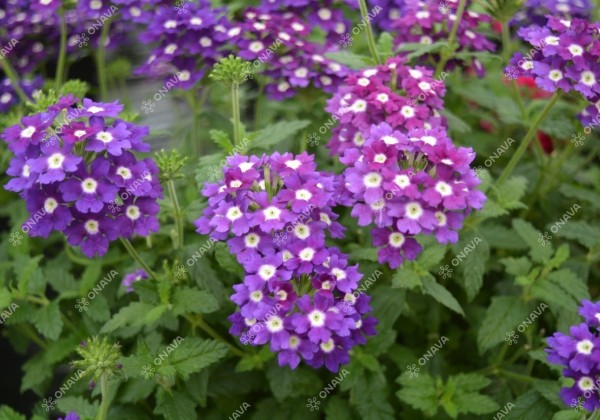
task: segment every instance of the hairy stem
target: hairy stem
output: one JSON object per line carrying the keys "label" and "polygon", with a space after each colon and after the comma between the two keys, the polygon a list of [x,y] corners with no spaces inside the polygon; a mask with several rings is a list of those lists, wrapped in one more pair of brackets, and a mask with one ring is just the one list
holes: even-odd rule
{"label": "hairy stem", "polygon": [[129,253],[140,265],[148,274],[151,277],[157,280],[157,276],[150,268],[135,249],[129,240],[124,238],[120,238],[123,245]]}
{"label": "hairy stem", "polygon": [[175,222],[177,230],[177,242],[176,249],[180,249],[183,248],[184,242],[184,228],[183,217],[176,192],[174,181],[170,179],[167,182],[167,186],[174,210],[174,214]]}
{"label": "hairy stem", "polygon": [[365,24],[368,44],[369,49],[371,54],[377,65],[382,64],[382,60],[378,53],[372,28],[370,21],[371,18],[369,17],[366,2],[366,0],[359,0],[360,10],[362,18],[363,23]]}

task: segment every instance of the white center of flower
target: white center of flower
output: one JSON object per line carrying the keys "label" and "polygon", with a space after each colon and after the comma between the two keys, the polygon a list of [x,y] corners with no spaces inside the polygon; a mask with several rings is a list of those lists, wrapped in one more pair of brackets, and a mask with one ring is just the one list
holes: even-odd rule
{"label": "white center of flower", "polygon": [[379,72],[375,69],[368,69],[363,72],[363,74],[364,76],[369,78],[377,74]]}
{"label": "white center of flower", "polygon": [[239,180],[232,180],[229,185],[231,189],[232,188],[239,188],[242,184],[243,183]]}
{"label": "white center of flower", "polygon": [[22,169],[22,173],[21,171],[22,176],[27,177],[31,176],[30,175],[30,166],[26,164],[25,164]]}
{"label": "white center of flower", "polygon": [[430,13],[427,11],[418,11],[415,16],[418,18],[416,19],[426,19],[430,17]]}
{"label": "white center of flower", "polygon": [[401,110],[402,115],[406,118],[410,118],[414,117],[415,113],[414,109],[412,107],[408,106],[403,106]]}
{"label": "white center of flower", "polygon": [[312,197],[312,193],[309,191],[305,189],[303,189],[296,191],[295,196],[295,198],[298,200],[303,200],[307,201],[311,199]]}
{"label": "white center of flower", "polygon": [[134,221],[138,219],[141,215],[141,213],[138,206],[134,205],[129,205],[126,210],[126,214],[128,218]]}
{"label": "white center of flower", "polygon": [[393,145],[398,143],[398,141],[395,137],[387,135],[381,138],[381,140],[387,145]]}
{"label": "white center of flower", "polygon": [[343,270],[339,268],[336,267],[331,269],[331,274],[336,277],[337,281],[346,279],[347,276],[345,270]]}
{"label": "white center of flower", "polygon": [[385,207],[385,200],[381,199],[369,205],[374,212],[379,212],[383,210]]}
{"label": "white center of flower", "polygon": [[282,92],[286,92],[290,87],[290,85],[286,82],[282,82],[277,85],[277,87],[278,91]]}
{"label": "white center of flower", "polygon": [[251,162],[242,162],[244,163],[240,163],[238,166],[243,173],[244,173],[253,167],[254,164]]}
{"label": "white center of flower", "polygon": [[446,182],[440,181],[436,184],[435,189],[438,193],[444,197],[448,196],[452,194],[452,187],[448,184]]}
{"label": "white center of flower", "polygon": [[323,20],[327,20],[331,19],[332,15],[331,11],[330,10],[325,8],[321,8],[318,12],[318,16]]}
{"label": "white center of flower", "polygon": [[137,7],[134,6],[130,8],[129,11],[130,14],[135,17],[139,17],[141,14],[141,9],[140,9]]}
{"label": "white center of flower", "polygon": [[422,36],[420,39],[420,43],[424,45],[429,45],[433,43],[433,41],[431,37],[427,36]]}
{"label": "white center of flower", "polygon": [[437,144],[437,138],[436,138],[432,136],[429,135],[421,137],[421,141],[431,146],[433,146]]}
{"label": "white center of flower", "polygon": [[579,379],[578,383],[577,383],[579,388],[583,391],[590,391],[594,389],[595,388],[594,384],[594,380],[590,377],[584,376]]}
{"label": "white center of flower", "polygon": [[414,69],[409,69],[409,72],[412,77],[416,79],[421,79],[419,78],[423,77],[423,73],[421,71]]}
{"label": "white center of flower", "polygon": [[332,84],[333,80],[328,76],[324,75],[319,77],[321,82],[324,86],[328,86]]}
{"label": "white center of flower", "polygon": [[583,71],[581,75],[581,82],[588,86],[594,86],[596,83],[596,79],[594,73],[591,71]]}
{"label": "white center of flower", "polygon": [[304,67],[299,67],[301,68],[296,69],[294,73],[295,76],[299,78],[304,78],[306,77],[308,73],[308,69]]}
{"label": "white center of flower", "polygon": [[408,202],[405,207],[406,215],[409,219],[416,220],[420,218],[423,213],[423,210],[420,204],[416,202]]}
{"label": "white center of flower", "polygon": [[104,108],[96,106],[91,106],[91,107],[87,109],[87,111],[93,114],[94,114],[105,111],[104,110]]}
{"label": "white center of flower", "polygon": [[447,225],[447,217],[441,212],[437,212],[436,211],[435,216],[438,221],[438,226],[442,227]]}
{"label": "white center of flower", "polygon": [[590,340],[586,339],[583,340],[578,342],[576,346],[577,350],[578,353],[586,355],[590,355],[591,354],[594,347],[594,345]]}
{"label": "white center of flower", "polygon": [[259,290],[257,290],[250,293],[250,299],[254,302],[259,302],[261,301],[263,297],[263,293]]}
{"label": "white center of flower", "polygon": [[20,135],[24,138],[31,138],[36,131],[36,128],[32,126],[28,126],[28,127],[21,131]]}
{"label": "white center of flower", "polygon": [[559,38],[555,36],[547,36],[544,40],[544,41],[546,45],[555,46],[559,45]]}
{"label": "white center of flower", "polygon": [[327,225],[331,225],[332,222],[329,216],[325,213],[320,213],[319,217],[321,221],[327,224]]}
{"label": "white center of flower", "polygon": [[583,48],[580,46],[576,44],[573,44],[569,46],[568,49],[574,57],[575,56],[581,56],[583,53]]}
{"label": "white center of flower", "polygon": [[52,154],[47,160],[47,162],[49,169],[58,169],[62,168],[62,164],[65,160],[65,156],[62,154],[57,152],[57,153]]}
{"label": "white center of flower", "polygon": [[227,33],[230,37],[233,37],[239,35],[241,32],[241,28],[238,27],[230,29]]}
{"label": "white center of flower", "polygon": [[373,160],[377,163],[378,163],[382,164],[386,162],[387,158],[385,154],[381,153],[375,155]]}
{"label": "white center of flower", "polygon": [[292,160],[289,160],[285,162],[285,165],[290,168],[295,170],[299,168],[302,164],[302,162],[296,159]]}
{"label": "white center of flower", "polygon": [[389,96],[388,95],[384,93],[381,93],[376,96],[377,100],[383,103],[385,103],[389,100]]}
{"label": "white center of flower", "polygon": [[87,134],[85,130],[77,130],[74,132],[74,136],[78,138],[80,138]]}
{"label": "white center of flower", "polygon": [[331,337],[327,342],[322,342],[320,345],[321,350],[326,353],[329,353],[333,351],[335,347],[334,341]]}
{"label": "white center of flower", "polygon": [[265,217],[265,220],[279,220],[279,217],[281,213],[280,209],[274,206],[271,206],[262,211]]}
{"label": "white center of flower", "polygon": [[46,199],[44,203],[44,208],[47,213],[52,214],[57,207],[58,206],[58,202],[54,198],[50,197]]}
{"label": "white center of flower", "polygon": [[253,41],[255,42],[250,43],[249,47],[250,51],[255,52],[255,53],[263,50],[264,49],[264,45],[262,42],[258,41]]}
{"label": "white center of flower", "polygon": [[309,320],[312,327],[322,327],[325,323],[325,313],[316,309],[311,312],[308,315]]}
{"label": "white center of flower", "polygon": [[300,24],[301,23],[294,22],[291,26],[293,30],[300,32],[298,31],[303,31],[305,29],[304,25]]}
{"label": "white center of flower", "polygon": [[365,87],[369,85],[370,83],[369,79],[367,78],[361,78],[357,80],[358,85]]}
{"label": "white center of flower", "polygon": [[277,316],[272,316],[266,323],[267,329],[272,333],[276,333],[282,331],[284,328],[284,324],[283,319]]}
{"label": "white center of flower", "polygon": [[282,254],[282,259],[284,262],[287,261],[293,257],[293,254],[288,250],[284,250]]}
{"label": "white center of flower", "polygon": [[405,237],[402,233],[398,232],[394,232],[390,234],[389,239],[389,243],[392,247],[397,248],[401,248],[405,241]]}
{"label": "white center of flower", "polygon": [[244,321],[245,325],[250,327],[256,324],[256,322],[257,322],[255,318],[249,319],[251,318],[244,318]]}
{"label": "white center of flower", "polygon": [[596,313],[595,316],[595,317],[598,321],[599,323],[600,321],[600,313]]}
{"label": "white center of flower", "polygon": [[521,66],[524,70],[529,70],[533,69],[533,62],[530,60],[525,60]]}
{"label": "white center of flower", "polygon": [[209,38],[205,36],[199,39],[199,42],[201,46],[206,48],[212,46],[212,40]]}
{"label": "white center of flower", "polygon": [[113,139],[112,133],[103,131],[101,132],[100,132],[96,135],[96,139],[97,139],[106,144],[107,143],[111,142]]}
{"label": "white center of flower", "polygon": [[164,28],[169,29],[176,28],[177,26],[177,22],[174,20],[168,20],[163,24]]}
{"label": "white center of flower", "polygon": [[93,220],[89,220],[84,223],[84,227],[87,232],[88,233],[93,235],[98,233],[99,231],[99,225],[97,221]]}
{"label": "white center of flower", "polygon": [[473,31],[467,30],[464,32],[467,37],[471,39],[474,39],[476,37],[475,33],[471,32]]}
{"label": "white center of flower", "polygon": [[169,54],[169,55],[173,54],[176,51],[178,47],[176,44],[172,43],[166,46],[164,50],[165,54]]}
{"label": "white center of flower", "polygon": [[365,142],[365,140],[363,136],[358,132],[354,135],[353,139],[353,143],[357,145],[358,146],[362,146]]}
{"label": "white center of flower", "polygon": [[349,108],[349,110],[355,113],[365,112],[367,107],[367,103],[365,100],[359,99],[353,103]]}
{"label": "white center of flower", "polygon": [[289,339],[289,348],[292,350],[296,350],[299,346],[301,342],[301,340],[298,336],[294,335],[291,335]]}
{"label": "white center of flower", "polygon": [[367,174],[363,177],[363,181],[364,185],[368,188],[376,188],[380,187],[381,184],[383,179],[381,175],[375,172],[372,172]]}
{"label": "white center of flower", "polygon": [[308,225],[303,224],[299,224],[295,226],[294,231],[295,236],[302,240],[307,239],[310,235],[310,229]]}
{"label": "white center of flower", "polygon": [[197,17],[193,17],[190,19],[190,23],[195,26],[198,26],[202,24],[203,22],[201,18]]}
{"label": "white center of flower", "polygon": [[251,248],[256,248],[258,245],[260,241],[260,237],[258,234],[254,233],[248,233],[244,238],[244,240],[246,247]]}
{"label": "white center of flower", "polygon": [[316,251],[312,248],[308,247],[300,251],[299,256],[299,258],[303,261],[310,261],[313,259],[315,252]]}
{"label": "white center of flower", "polygon": [[97,188],[98,184],[96,180],[92,178],[86,178],[81,182],[81,186],[84,193],[92,194],[95,193]]}
{"label": "white center of flower", "polygon": [[234,207],[229,208],[226,213],[226,218],[230,220],[230,221],[234,221],[242,217],[243,214],[241,210],[238,206],[232,206]]}
{"label": "white center of flower", "polygon": [[560,20],[560,24],[561,23],[568,28],[571,26],[571,21],[567,20]]}
{"label": "white center of flower", "polygon": [[398,186],[403,189],[411,184],[410,179],[407,175],[396,175],[394,179],[394,183]]}
{"label": "white center of flower", "polygon": [[7,92],[0,96],[0,103],[6,104],[7,103],[12,99],[12,95],[9,93]]}
{"label": "white center of flower", "polygon": [[552,81],[557,82],[563,79],[563,74],[560,70],[556,69],[549,72],[549,77]]}
{"label": "white center of flower", "polygon": [[275,275],[276,271],[276,267],[272,265],[268,264],[264,264],[259,268],[258,273],[261,278],[265,281],[267,281],[273,277]]}
{"label": "white center of flower", "polygon": [[121,166],[117,168],[116,173],[122,177],[124,179],[130,179],[132,178],[132,174],[130,169],[126,167],[122,166]]}

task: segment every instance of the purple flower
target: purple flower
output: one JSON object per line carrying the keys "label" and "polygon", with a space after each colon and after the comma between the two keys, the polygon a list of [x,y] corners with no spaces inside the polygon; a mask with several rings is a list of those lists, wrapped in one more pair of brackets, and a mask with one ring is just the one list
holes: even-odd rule
{"label": "purple flower", "polygon": [[83,213],[91,212],[96,213],[100,212],[103,208],[105,204],[114,200],[118,192],[118,188],[110,183],[106,178],[110,168],[110,164],[107,159],[99,157],[91,164],[89,172],[82,164],[73,176],[62,183],[59,188],[63,195],[64,201],[74,201],[76,209]]}
{"label": "purple flower", "polygon": [[83,253],[86,257],[91,258],[97,255],[104,255],[108,249],[109,242],[115,240],[119,235],[119,227],[115,220],[99,214],[85,214],[75,211],[73,211],[74,220],[64,231],[69,244],[75,246],[80,246]]}
{"label": "purple flower", "polygon": [[150,278],[148,274],[144,269],[139,269],[134,272],[126,274],[122,282],[122,283],[125,288],[127,293],[130,293],[134,291],[132,284],[135,282],[143,280]]}

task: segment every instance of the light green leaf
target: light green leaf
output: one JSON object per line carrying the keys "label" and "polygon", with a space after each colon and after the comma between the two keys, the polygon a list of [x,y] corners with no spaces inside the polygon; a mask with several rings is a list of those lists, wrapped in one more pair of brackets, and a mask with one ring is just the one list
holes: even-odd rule
{"label": "light green leaf", "polygon": [[348,51],[341,51],[337,52],[330,52],[325,54],[326,57],[346,66],[352,69],[361,69],[372,66],[372,61],[370,57],[355,54]]}
{"label": "light green leaf", "polygon": [[251,149],[257,149],[268,150],[273,146],[297,134],[301,130],[311,124],[311,121],[307,120],[298,120],[296,121],[281,121],[268,126],[261,130],[252,144]]}
{"label": "light green leaf", "polygon": [[447,249],[447,245],[443,244],[435,244],[424,248],[423,252],[419,256],[417,259],[417,262],[420,267],[427,271],[431,270],[433,268],[439,268],[440,263],[443,259]]}
{"label": "light green leaf", "polygon": [[514,404],[515,406],[508,414],[505,418],[507,420],[534,420],[547,419],[551,417],[555,411],[549,403],[535,390],[532,389],[521,395]]}
{"label": "light green leaf", "polygon": [[526,208],[526,206],[520,201],[526,193],[528,181],[527,178],[520,176],[515,176],[510,178],[498,187],[498,204],[503,208],[507,210]]}
{"label": "light green leaf", "polygon": [[174,294],[174,307],[173,312],[176,316],[185,313],[211,313],[219,309],[219,305],[215,297],[211,293],[190,288],[178,288]]}
{"label": "light green leaf", "polygon": [[556,234],[556,236],[565,238],[575,240],[584,246],[591,249],[600,242],[600,229],[598,226],[594,226],[584,221],[574,220],[564,225]]}
{"label": "light green leaf", "polygon": [[64,413],[68,413],[72,411],[76,412],[80,416],[84,416],[93,418],[96,414],[98,407],[98,402],[91,403],[83,397],[79,396],[76,397],[72,396],[67,396],[57,400],[57,408]]}
{"label": "light green leaf", "polygon": [[528,222],[520,219],[514,219],[512,225],[520,237],[526,242],[530,249],[530,254],[534,262],[544,263],[548,262],[554,252],[553,248],[551,243],[546,243],[544,246],[543,235]]}
{"label": "light green leaf", "polygon": [[198,372],[210,365],[216,362],[225,356],[230,348],[224,343],[213,340],[202,340],[195,337],[183,339],[184,340],[171,355],[169,359],[169,364],[175,368],[177,372],[185,379],[193,373]]}
{"label": "light green leaf", "polygon": [[59,306],[58,301],[54,301],[49,304],[38,309],[34,314],[34,324],[40,333],[51,340],[55,340],[59,337],[63,327],[63,323]]}
{"label": "light green leaf", "polygon": [[422,288],[423,292],[435,298],[439,302],[450,309],[464,316],[464,313],[462,308],[458,302],[450,292],[443,286],[436,282],[434,278],[430,276],[423,278],[422,283],[423,281]]}
{"label": "light green leaf", "polygon": [[[313,370],[301,370],[293,371],[289,369],[283,369],[275,363],[271,363],[267,369],[266,374],[270,387],[271,391],[275,398],[281,401],[293,397],[304,395],[318,394],[322,387],[322,382]],[[337,376],[342,379],[343,366]]]}
{"label": "light green leaf", "polygon": [[26,420],[25,416],[15,411],[10,407],[5,405],[1,405],[3,406],[0,406],[0,419],[3,420]]}
{"label": "light green leaf", "polygon": [[508,296],[493,297],[491,304],[488,308],[484,319],[479,330],[477,339],[480,352],[482,353],[490,349],[496,345],[504,341],[506,334],[515,329],[528,315],[528,308],[526,304],[520,297]]}
{"label": "light green leaf", "polygon": [[526,276],[530,272],[532,265],[528,258],[526,257],[515,258],[511,257],[507,257],[499,260],[505,267],[506,272],[514,276]]}
{"label": "light green leaf", "polygon": [[164,387],[159,387],[156,394],[156,398],[157,402],[154,411],[155,414],[160,414],[164,416],[166,420],[195,420],[197,417],[195,411],[196,404],[194,402],[189,396],[173,389],[167,391]]}
{"label": "light green leaf", "polygon": [[229,136],[225,131],[219,130],[214,129],[209,131],[209,134],[214,143],[218,145],[222,149],[225,154],[229,154],[233,150],[233,146],[231,143]]}
{"label": "light green leaf", "polygon": [[410,268],[406,267],[399,267],[395,272],[392,278],[392,287],[396,288],[413,289],[418,286],[422,286],[421,278],[420,278],[419,274]]}
{"label": "light green leaf", "polygon": [[104,326],[101,330],[101,333],[109,333],[123,327],[131,325],[132,326],[142,326],[147,313],[154,308],[154,306],[143,302],[132,302],[129,306],[121,308],[119,312],[112,317]]}
{"label": "light green leaf", "polygon": [[459,243],[459,247],[462,246],[463,251],[467,256],[461,261],[460,266],[462,269],[464,281],[464,287],[469,301],[473,300],[479,292],[483,284],[483,279],[485,272],[486,264],[490,256],[489,246],[486,240],[482,237],[474,234],[463,237]]}
{"label": "light green leaf", "polygon": [[402,374],[397,381],[402,387],[396,394],[400,400],[408,404],[412,407],[423,412],[428,416],[434,416],[438,411],[438,405],[437,390],[433,378],[426,374],[419,374],[419,376],[411,378],[406,374]]}
{"label": "light green leaf", "polygon": [[439,51],[443,48],[448,46],[447,42],[443,41],[439,41],[431,44],[411,43],[402,43],[398,49],[399,52],[406,51],[411,51],[411,53],[406,56],[408,60],[419,57],[423,55]]}

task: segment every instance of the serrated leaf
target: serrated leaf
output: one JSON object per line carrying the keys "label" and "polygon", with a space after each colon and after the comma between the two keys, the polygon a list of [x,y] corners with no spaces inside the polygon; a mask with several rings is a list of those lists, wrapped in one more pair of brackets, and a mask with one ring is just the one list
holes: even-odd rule
{"label": "serrated leaf", "polygon": [[569,410],[563,410],[556,413],[554,415],[551,420],[585,420],[586,416],[578,411],[576,410],[571,409]]}
{"label": "serrated leaf", "polygon": [[360,379],[351,390],[351,402],[356,408],[359,413],[362,420],[393,420],[396,418],[394,409],[387,399],[389,387],[386,381],[386,376],[365,372],[365,374],[360,376]]}
{"label": "serrated leaf", "polygon": [[535,380],[532,384],[534,389],[540,393],[544,398],[556,406],[560,408],[564,407],[564,403],[559,395],[561,388],[560,384],[554,380]]}
{"label": "serrated leaf", "polygon": [[435,299],[440,303],[452,310],[464,316],[464,312],[462,308],[458,302],[450,292],[443,286],[436,282],[433,277],[428,276],[422,279],[422,288],[423,292],[431,296]]}
{"label": "serrated leaf", "polygon": [[526,192],[528,183],[527,178],[520,176],[516,176],[510,178],[498,187],[498,204],[503,208],[507,210],[526,208],[526,206],[520,201]]}
{"label": "serrated leaf", "polygon": [[[293,371],[289,369],[283,369],[277,364],[271,363],[267,369],[266,374],[272,392],[276,399],[282,401],[288,398],[304,395],[308,395],[317,394],[322,388],[322,383],[314,371],[308,370],[299,370]],[[342,379],[342,373],[337,374]],[[340,372],[344,371],[344,368],[341,368]],[[344,373],[343,377],[347,376]]]}
{"label": "serrated leaf", "polygon": [[174,299],[173,303],[174,307],[173,312],[176,316],[185,313],[211,313],[219,309],[219,305],[215,297],[209,292],[188,288],[182,288],[176,290],[174,294]]}
{"label": "serrated leaf", "polygon": [[214,180],[215,176],[222,178],[223,177],[222,172],[221,162],[225,159],[225,154],[219,153],[203,156],[199,160],[195,172],[196,176],[195,179],[197,183],[201,188],[205,182]]}
{"label": "serrated leaf", "polygon": [[297,134],[297,132],[310,125],[311,121],[307,120],[299,120],[295,121],[281,121],[268,126],[261,130],[252,144],[251,149],[259,149],[266,150],[288,138]]}
{"label": "serrated leaf", "polygon": [[238,274],[243,274],[243,270],[241,266],[237,261],[235,257],[229,252],[227,245],[221,242],[215,243],[215,258],[221,268],[231,273]]}
{"label": "serrated leaf", "polygon": [[0,407],[0,419],[3,420],[26,420],[25,416],[15,411],[10,407],[5,405],[4,405]]}
{"label": "serrated leaf", "polygon": [[160,414],[164,416],[166,420],[193,420],[197,418],[195,411],[195,407],[196,405],[192,399],[185,394],[172,389],[168,390],[168,391],[160,386],[156,394],[156,406],[154,410],[154,414]]}
{"label": "serrated leaf", "polygon": [[453,113],[446,109],[439,112],[446,117],[450,131],[457,134],[467,134],[472,132],[472,129],[470,125],[459,117]]}
{"label": "serrated leaf", "polygon": [[112,317],[104,326],[101,330],[101,333],[109,333],[123,327],[131,325],[132,326],[142,326],[147,313],[154,308],[154,306],[143,302],[132,302],[129,306],[121,308],[119,312]]}
{"label": "serrated leaf", "polygon": [[225,131],[219,130],[214,129],[209,131],[209,135],[213,142],[221,148],[225,154],[229,154],[233,150],[233,146],[231,143],[229,136]]}
{"label": "serrated leaf", "polygon": [[18,283],[17,287],[21,296],[34,292],[29,284],[33,277],[35,272],[40,270],[39,267],[39,263],[42,257],[41,255],[32,258],[19,255],[15,259],[14,268]]}
{"label": "serrated leaf", "polygon": [[393,37],[389,32],[384,32],[379,35],[377,42],[377,50],[382,56],[386,57],[394,55],[394,48]]}
{"label": "serrated leaf", "polygon": [[569,269],[562,269],[550,273],[547,277],[547,281],[551,282],[560,287],[564,292],[566,294],[573,297],[576,302],[580,302],[585,299],[590,299],[589,291],[586,282]]}
{"label": "serrated leaf", "polygon": [[63,327],[63,323],[59,306],[58,301],[55,301],[38,309],[34,314],[34,318],[33,323],[40,333],[51,340],[55,340],[59,337]]}
{"label": "serrated leaf", "polygon": [[460,262],[463,274],[465,290],[467,294],[468,301],[472,301],[479,292],[483,284],[483,279],[485,272],[486,264],[490,256],[489,246],[486,240],[477,235],[473,234],[465,237],[459,243],[459,245],[464,245],[463,252],[468,255]]}
{"label": "serrated leaf", "polygon": [[10,291],[8,289],[4,288],[0,288],[0,311],[5,309],[5,308],[9,307],[12,301],[12,295]]}
{"label": "serrated leaf", "polygon": [[443,41],[439,41],[431,44],[411,43],[404,43],[399,46],[398,51],[412,51],[406,56],[407,60],[411,60],[420,56],[438,51],[443,48],[448,46],[447,42]]}
{"label": "serrated leaf", "polygon": [[348,51],[340,51],[338,52],[330,52],[325,54],[326,57],[346,66],[352,69],[361,69],[372,66],[370,57],[355,54]]}
{"label": "serrated leaf", "polygon": [[498,344],[504,341],[506,334],[515,329],[528,315],[528,309],[526,303],[519,297],[507,296],[493,297],[492,301],[486,312],[486,315],[478,332],[477,342],[480,352],[483,353]]}
{"label": "serrated leaf", "polygon": [[556,232],[556,236],[565,238],[575,240],[584,246],[590,249],[597,245],[600,241],[600,228],[592,225],[584,221],[571,221],[564,225],[561,229]]}
{"label": "serrated leaf", "polygon": [[547,243],[544,246],[543,235],[528,222],[520,219],[513,219],[512,225],[520,237],[526,242],[530,249],[530,254],[534,262],[545,263],[550,259],[554,252],[552,245]]}
{"label": "serrated leaf", "polygon": [[431,246],[425,247],[422,253],[418,256],[417,261],[418,265],[425,270],[428,271],[435,267],[435,268],[439,267],[440,263],[443,259],[447,249],[447,245],[443,244],[436,244]]}
{"label": "serrated leaf", "polygon": [[212,340],[202,340],[195,337],[184,339],[184,340],[171,355],[169,359],[169,364],[175,368],[177,372],[185,379],[190,375],[199,371],[223,358],[229,351],[227,344]]}
{"label": "serrated leaf", "polygon": [[555,410],[552,407],[536,390],[530,390],[521,395],[514,404],[516,406],[506,415],[506,420],[538,420],[551,418]]}
{"label": "serrated leaf", "polygon": [[335,395],[328,399],[324,409],[325,415],[326,420],[352,420],[353,418],[352,412],[348,403],[347,400]]}
{"label": "serrated leaf", "polygon": [[498,260],[505,266],[506,272],[514,276],[525,276],[530,272],[532,265],[527,257],[523,257],[517,258],[509,257]]}
{"label": "serrated leaf", "polygon": [[429,416],[434,416],[438,411],[438,407],[437,390],[433,378],[426,374],[420,374],[416,377],[410,378],[408,374],[402,374],[397,381],[402,387],[396,394],[399,399],[414,408],[423,412]]}
{"label": "serrated leaf", "polygon": [[80,416],[84,416],[93,418],[96,414],[99,405],[97,402],[91,403],[84,398],[80,396],[75,397],[73,396],[67,396],[57,400],[57,408],[61,411],[67,413],[71,412],[71,411],[75,412]]}
{"label": "serrated leaf", "polygon": [[422,286],[421,278],[420,278],[419,274],[410,268],[406,267],[399,267],[395,272],[392,278],[392,287],[396,288],[413,289],[418,286]]}
{"label": "serrated leaf", "polygon": [[85,313],[85,315],[98,322],[103,322],[107,321],[110,317],[110,312],[107,300],[103,295],[96,295],[94,299],[91,300],[88,309]]}

